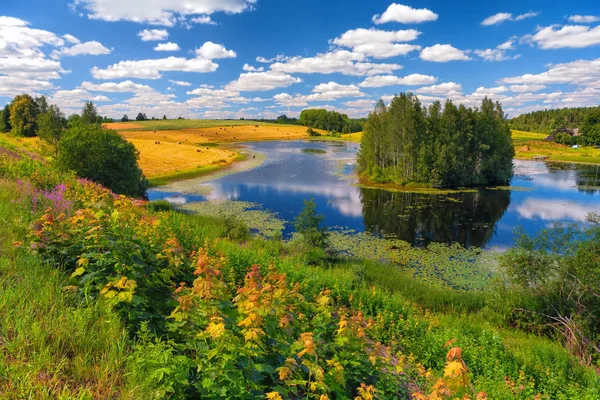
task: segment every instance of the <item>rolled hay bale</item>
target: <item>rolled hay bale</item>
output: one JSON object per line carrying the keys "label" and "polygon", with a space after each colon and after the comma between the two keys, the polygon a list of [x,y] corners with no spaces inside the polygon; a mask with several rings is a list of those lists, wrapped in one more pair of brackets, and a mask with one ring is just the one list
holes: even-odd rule
{"label": "rolled hay bale", "polygon": [[531,150],[529,146],[527,145],[522,146],[519,150],[521,152],[530,152]]}

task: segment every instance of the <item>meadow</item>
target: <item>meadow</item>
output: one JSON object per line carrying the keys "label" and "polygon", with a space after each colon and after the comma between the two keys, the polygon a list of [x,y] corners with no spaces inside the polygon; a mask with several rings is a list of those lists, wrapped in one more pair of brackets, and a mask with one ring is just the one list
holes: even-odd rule
{"label": "meadow", "polygon": [[[546,160],[551,161],[560,162],[581,163],[596,164],[600,163],[600,148],[596,148],[589,146],[574,149],[570,146],[556,143],[548,142],[544,140],[548,135],[544,134],[512,130],[513,143],[515,148],[516,158],[528,160],[537,157],[547,157]],[[524,146],[529,147],[528,151],[522,151]]]}
{"label": "meadow", "polygon": [[280,124],[270,123],[247,120],[198,120],[176,119],[174,120],[154,120],[140,121],[120,122],[106,123],[105,126],[111,129],[122,130],[179,130],[190,129],[224,127],[253,126],[283,126]]}

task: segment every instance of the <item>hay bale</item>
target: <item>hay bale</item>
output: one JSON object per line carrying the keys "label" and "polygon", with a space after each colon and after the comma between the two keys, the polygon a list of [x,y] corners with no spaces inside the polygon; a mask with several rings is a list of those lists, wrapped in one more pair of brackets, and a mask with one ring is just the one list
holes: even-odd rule
{"label": "hay bale", "polygon": [[529,146],[527,145],[522,146],[519,150],[521,152],[530,152],[531,150]]}

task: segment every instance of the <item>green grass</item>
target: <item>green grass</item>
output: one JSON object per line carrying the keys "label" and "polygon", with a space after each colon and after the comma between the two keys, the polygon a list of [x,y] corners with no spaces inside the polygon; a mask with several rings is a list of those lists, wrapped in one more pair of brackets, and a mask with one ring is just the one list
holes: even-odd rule
{"label": "green grass", "polygon": [[[600,150],[589,146],[574,149],[570,146],[544,141],[544,139],[549,135],[538,133],[520,131],[512,130],[513,145],[515,146],[516,158],[521,159],[532,159],[536,157],[547,157],[546,161],[591,164],[600,164]],[[528,146],[530,151],[520,151],[523,146]]]}
{"label": "green grass", "polygon": [[530,141],[535,140],[544,140],[548,135],[540,133],[528,132],[515,130],[511,130],[512,138],[514,146],[521,144],[521,145],[525,144]]}
{"label": "green grass", "polygon": [[170,174],[162,175],[153,177],[148,179],[149,187],[156,187],[165,185],[169,183],[183,180],[190,179],[202,176],[209,174],[223,168],[219,166],[203,166],[192,170],[180,171]]}
{"label": "green grass", "polygon": [[325,154],[328,152],[326,151],[321,149],[309,148],[305,148],[301,150],[303,151],[301,152],[312,154]]}
{"label": "green grass", "polygon": [[149,398],[147,393],[139,393],[137,388],[127,382],[126,365],[129,354],[127,337],[119,318],[106,307],[99,303],[81,304],[66,287],[66,279],[62,272],[53,265],[45,265],[25,248],[16,248],[12,242],[23,239],[30,223],[30,213],[11,201],[15,198],[15,184],[0,180],[0,244],[0,398],[13,399],[75,398],[80,399],[103,398]]}
{"label": "green grass", "polygon": [[200,128],[205,128],[235,126],[250,126],[257,125],[262,126],[266,125],[275,126],[286,126],[281,124],[269,123],[246,120],[156,120],[152,121],[131,121],[130,124],[143,126],[143,128],[131,128],[131,130],[176,130]]}

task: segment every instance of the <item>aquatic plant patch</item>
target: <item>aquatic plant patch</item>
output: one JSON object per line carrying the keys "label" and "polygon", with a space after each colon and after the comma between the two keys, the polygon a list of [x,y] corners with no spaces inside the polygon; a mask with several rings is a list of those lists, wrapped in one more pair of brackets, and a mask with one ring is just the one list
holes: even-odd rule
{"label": "aquatic plant patch", "polygon": [[285,221],[279,218],[273,213],[263,209],[259,204],[248,202],[224,200],[213,200],[187,204],[180,207],[183,210],[190,211],[200,215],[218,217],[229,217],[234,216],[240,219],[249,229],[258,234],[267,238],[280,237],[285,225]]}

